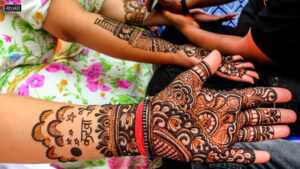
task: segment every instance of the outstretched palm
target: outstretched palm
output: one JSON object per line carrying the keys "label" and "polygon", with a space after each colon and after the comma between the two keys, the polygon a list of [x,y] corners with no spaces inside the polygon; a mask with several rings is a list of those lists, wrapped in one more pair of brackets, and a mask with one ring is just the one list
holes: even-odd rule
{"label": "outstretched palm", "polygon": [[[211,66],[214,61],[203,61],[193,68],[181,74],[165,89],[153,98],[149,107],[151,120],[150,121],[150,143],[153,154],[182,161],[203,163],[204,162],[227,162],[250,163],[255,161],[255,151],[248,149],[236,148],[232,148],[233,144],[239,141],[257,141],[270,139],[287,136],[289,132],[286,126],[280,126],[268,125],[281,122],[282,118],[286,119],[281,113],[282,109],[274,109],[260,108],[248,109],[263,104],[267,104],[282,100],[287,101],[290,96],[286,99],[279,98],[278,92],[285,89],[262,88],[264,87],[224,92],[219,92],[214,90],[206,89],[202,87],[204,83],[217,68],[217,64]],[[286,129],[285,134],[275,136],[278,127]],[[285,90],[286,95],[291,94]],[[291,122],[284,119],[283,122]]]}

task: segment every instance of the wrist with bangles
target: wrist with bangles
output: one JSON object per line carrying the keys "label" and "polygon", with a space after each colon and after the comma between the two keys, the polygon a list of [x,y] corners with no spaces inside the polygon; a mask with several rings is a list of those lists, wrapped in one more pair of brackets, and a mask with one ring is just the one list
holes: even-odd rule
{"label": "wrist with bangles", "polygon": [[150,146],[149,141],[149,123],[149,105],[151,99],[152,101],[152,97],[146,97],[144,101],[145,102],[140,103],[140,104],[137,109],[136,116],[136,140],[138,149],[141,155],[143,155],[149,159],[153,158],[150,156],[152,155]]}

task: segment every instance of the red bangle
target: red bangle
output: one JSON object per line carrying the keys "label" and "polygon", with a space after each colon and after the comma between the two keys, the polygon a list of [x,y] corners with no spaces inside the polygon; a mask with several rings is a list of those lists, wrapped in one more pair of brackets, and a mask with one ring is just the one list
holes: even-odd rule
{"label": "red bangle", "polygon": [[140,154],[147,157],[145,146],[145,142],[143,134],[142,123],[142,117],[144,116],[142,116],[144,104],[144,102],[141,102],[138,107],[136,113],[135,131],[136,140],[138,151],[139,149]]}

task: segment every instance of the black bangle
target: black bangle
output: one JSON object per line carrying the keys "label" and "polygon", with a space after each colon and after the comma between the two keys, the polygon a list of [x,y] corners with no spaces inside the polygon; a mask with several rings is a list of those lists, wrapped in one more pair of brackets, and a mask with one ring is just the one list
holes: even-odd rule
{"label": "black bangle", "polygon": [[187,7],[186,0],[181,0],[181,4],[183,9],[183,14],[190,14],[189,9]]}
{"label": "black bangle", "polygon": [[144,102],[143,114],[142,125],[143,133],[144,137],[145,145],[146,154],[148,159],[151,159],[151,154],[152,154],[150,149],[148,133],[149,121],[147,120],[149,120],[148,116],[149,116],[148,108],[148,104],[150,100],[149,99],[147,96]]}

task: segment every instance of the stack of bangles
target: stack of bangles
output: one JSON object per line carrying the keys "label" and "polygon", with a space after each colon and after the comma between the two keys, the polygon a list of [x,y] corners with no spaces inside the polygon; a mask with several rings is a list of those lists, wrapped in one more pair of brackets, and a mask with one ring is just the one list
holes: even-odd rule
{"label": "stack of bangles", "polygon": [[151,156],[151,154],[152,154],[150,149],[149,142],[148,129],[149,129],[147,124],[149,124],[148,122],[149,118],[148,105],[151,99],[150,97],[146,97],[145,101],[140,103],[137,109],[136,116],[135,131],[136,139],[137,139],[136,141],[138,149],[141,155],[145,156],[149,159],[153,158]]}

